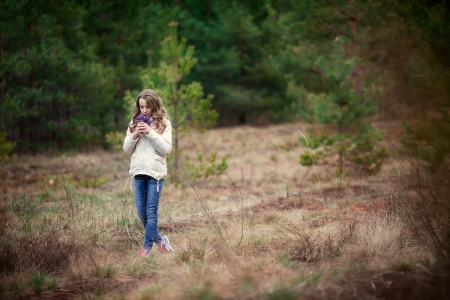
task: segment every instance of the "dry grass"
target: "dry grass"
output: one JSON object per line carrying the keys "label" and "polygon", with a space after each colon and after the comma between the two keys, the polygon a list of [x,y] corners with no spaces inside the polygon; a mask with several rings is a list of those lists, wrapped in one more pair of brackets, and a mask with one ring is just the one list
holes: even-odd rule
{"label": "dry grass", "polygon": [[[160,254],[154,249],[148,260],[137,257],[143,233],[135,212],[127,175],[128,161],[123,155],[99,150],[93,153],[55,156],[25,156],[3,170],[0,237],[1,295],[6,298],[27,298],[36,296],[77,299],[95,298],[114,299],[363,299],[407,297],[411,286],[417,295],[424,295],[423,299],[430,299],[444,291],[437,289],[434,294],[428,291],[443,283],[435,270],[435,258],[429,249],[393,211],[391,200],[395,191],[388,176],[392,169],[403,172],[403,165],[397,161],[389,161],[381,173],[371,177],[350,174],[347,178],[338,176],[325,166],[316,166],[315,170],[299,165],[299,154],[304,151],[298,142],[299,130],[305,131],[304,124],[288,124],[263,128],[245,127],[218,129],[205,133],[196,133],[181,143],[185,148],[183,155],[193,159],[200,153],[218,152],[218,158],[227,157],[229,168],[224,175],[199,182],[191,189],[187,178],[184,185],[175,186],[166,181],[160,205],[160,230],[168,235],[175,250],[175,255]],[[98,178],[107,179],[105,185],[83,184],[99,182]]]}
{"label": "dry grass", "polygon": [[394,200],[398,214],[414,229],[416,236],[424,241],[441,261],[450,264],[450,189],[449,170],[448,166],[444,163],[438,168],[432,171],[427,170],[422,162],[416,159],[410,158],[408,171],[400,174],[393,175],[393,182],[397,189],[398,193],[396,193]]}

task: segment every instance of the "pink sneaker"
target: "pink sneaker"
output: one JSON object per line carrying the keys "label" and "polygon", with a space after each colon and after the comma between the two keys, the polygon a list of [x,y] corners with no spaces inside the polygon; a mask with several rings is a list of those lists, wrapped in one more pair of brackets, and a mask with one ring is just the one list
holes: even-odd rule
{"label": "pink sneaker", "polygon": [[150,252],[150,251],[145,249],[141,249],[140,252],[140,256],[144,258],[148,256]]}
{"label": "pink sneaker", "polygon": [[174,252],[170,245],[169,240],[166,236],[161,236],[162,239],[161,240],[159,244],[159,251],[167,253],[172,253]]}

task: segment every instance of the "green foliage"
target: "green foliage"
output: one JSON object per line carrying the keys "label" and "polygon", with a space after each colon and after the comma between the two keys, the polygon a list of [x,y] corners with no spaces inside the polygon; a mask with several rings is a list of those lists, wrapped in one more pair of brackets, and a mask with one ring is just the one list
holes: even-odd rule
{"label": "green foliage", "polygon": [[197,63],[197,59],[193,57],[194,46],[187,46],[187,38],[178,38],[177,28],[178,24],[175,22],[169,23],[170,33],[161,43],[161,59],[158,69],[149,68],[142,71],[142,80],[144,87],[150,87],[155,90],[162,98],[165,102],[165,106],[171,116],[172,126],[174,130],[174,144],[173,151],[174,165],[173,178],[175,182],[178,180],[179,158],[180,156],[179,139],[186,135],[193,128],[209,128],[215,125],[218,114],[212,107],[212,95],[207,95],[205,99],[202,85],[197,82],[186,84],[182,82],[182,79],[189,74],[193,66]]}
{"label": "green foliage", "polygon": [[15,146],[15,143],[9,142],[6,140],[4,131],[0,130],[0,166],[4,164],[8,163],[17,159],[17,155],[16,154],[12,154],[12,152]]}
{"label": "green foliage", "polygon": [[186,174],[190,179],[193,184],[195,184],[201,179],[207,179],[211,177],[216,177],[221,175],[227,170],[228,166],[226,158],[222,158],[220,162],[216,163],[217,156],[217,152],[212,152],[205,162],[202,154],[198,154],[198,162],[196,163],[188,161],[185,162],[185,169]]}
{"label": "green foliage", "polygon": [[318,158],[316,153],[305,152],[300,154],[300,164],[304,166],[312,166],[317,159]]}
{"label": "green foliage", "polygon": [[414,125],[405,123],[404,134],[401,140],[402,147],[401,152],[408,158],[409,166],[409,173],[406,179],[396,178],[399,185],[400,195],[396,201],[405,212],[406,220],[412,224],[417,230],[424,228],[423,232],[433,243],[436,256],[449,266],[450,258],[450,180],[449,176],[450,164],[450,84],[450,62],[448,54],[450,50],[450,41],[449,37],[450,29],[450,7],[448,3],[438,1],[434,7],[426,1],[415,1],[410,7],[410,13],[424,30],[423,36],[430,41],[430,45],[433,50],[433,58],[428,65],[410,69],[417,81],[415,82],[431,81],[435,83],[435,96],[439,95],[438,116],[428,119],[424,118]]}
{"label": "green foliage", "polygon": [[[253,14],[248,5],[234,1],[227,3],[215,1],[210,5],[214,15],[211,19],[192,26],[192,31],[184,30],[184,34],[196,44],[196,52],[200,62],[193,70],[192,77],[196,77],[201,82],[205,84],[207,89],[215,95],[220,95],[216,102],[219,109],[229,108],[228,114],[220,117],[235,123],[239,117],[245,119],[246,115],[250,115],[249,108],[260,111],[264,110],[263,104],[266,98],[267,91],[262,88],[257,88],[249,82],[254,81],[261,82],[260,78],[261,70],[258,65],[262,57],[261,53],[256,45],[260,42],[261,31],[255,23]],[[258,5],[257,11],[265,10],[263,5]],[[203,38],[209,41],[206,43],[199,43]],[[265,109],[269,108],[266,104]]]}
{"label": "green foliage", "polygon": [[305,147],[308,147],[312,149],[316,149],[320,146],[322,145],[329,146],[333,145],[336,140],[336,138],[332,136],[327,136],[322,131],[319,135],[315,135],[311,133],[310,132],[309,139],[306,140],[305,137],[302,136],[298,138],[300,143]]}
{"label": "green foliage", "polygon": [[[309,95],[314,116],[318,123],[330,124],[335,133],[328,135],[321,133],[317,135],[310,135],[308,140],[304,137],[299,137],[300,142],[311,149],[321,149],[316,151],[317,156],[324,160],[333,155],[338,154],[338,169],[343,171],[344,160],[363,166],[363,170],[368,173],[375,173],[379,171],[383,160],[390,155],[384,147],[380,147],[376,144],[383,140],[383,134],[369,123],[368,117],[373,116],[381,103],[375,99],[376,95],[374,91],[370,93],[363,89],[361,93],[357,94],[349,79],[352,70],[355,64],[355,59],[343,59],[342,54],[342,42],[337,38],[335,42],[331,63],[322,58],[319,59],[317,64],[331,88],[328,92]],[[312,159],[305,154],[300,155],[300,164],[305,165],[312,165]]]}
{"label": "green foliage", "polygon": [[433,60],[428,66],[423,64],[423,60],[416,59],[413,66],[410,71],[416,79],[413,84],[420,84],[420,82],[429,80],[435,82],[436,95],[439,95],[440,102],[438,110],[439,116],[429,120],[424,120],[415,126],[405,123],[404,134],[401,141],[403,147],[401,151],[405,155],[419,159],[424,167],[431,172],[435,172],[439,168],[447,168],[449,163],[450,151],[450,144],[449,140],[450,132],[450,86],[448,83],[450,80],[450,62],[448,59],[448,51],[450,51],[450,41],[448,33],[450,32],[450,18],[449,16],[450,8],[447,3],[441,2],[431,9],[426,1],[415,1],[409,8],[410,13],[424,30],[425,37],[431,41],[431,46],[434,50]]}
{"label": "green foliage", "polygon": [[[118,152],[122,152],[123,154],[123,142],[125,138],[125,133],[123,130],[121,131],[110,132],[105,135],[105,140],[108,145],[114,150]],[[136,98],[132,96],[131,92],[128,90],[126,90],[124,96],[122,100],[122,108],[125,112],[126,117],[127,116],[131,116],[134,112],[134,110]]]}
{"label": "green foliage", "polygon": [[282,287],[269,292],[268,293],[266,299],[271,300],[295,300],[300,298],[302,294],[298,291],[294,289],[290,289],[289,287]]}
{"label": "green foliage", "polygon": [[[424,118],[414,125],[404,122],[404,133],[401,140],[402,146],[401,152],[405,155],[419,159],[424,167],[428,170],[432,172],[436,171],[439,167],[447,168],[449,163],[450,151],[450,142],[448,137],[450,136],[450,86],[448,83],[450,80],[450,63],[447,64],[448,55],[442,56],[440,52],[436,52],[433,61],[425,66],[423,60],[418,59],[412,62],[416,63],[409,69],[415,79],[412,84],[419,84],[423,81],[434,81],[435,97],[438,96],[439,101],[438,103],[437,116],[429,119]],[[450,51],[450,41],[447,46]],[[433,29],[432,33],[436,34]],[[450,28],[450,24],[446,26]],[[444,33],[447,31],[442,29]]]}
{"label": "green foliage", "polygon": [[409,124],[405,124],[405,131],[402,140],[403,147],[402,152],[410,157],[414,157],[420,160],[425,168],[434,173],[439,168],[448,169],[450,153],[450,144],[449,140],[450,132],[450,85],[448,84],[450,80],[450,62],[448,54],[450,50],[450,40],[449,36],[450,30],[450,8],[448,3],[440,2],[434,7],[430,8],[426,1],[416,1],[410,6],[409,11],[416,21],[424,30],[425,37],[430,40],[434,51],[434,60],[430,66],[422,65],[416,68],[411,69],[415,78],[419,78],[418,82],[429,79],[437,83],[436,92],[440,97],[439,110],[440,115],[430,121],[413,126]]}
{"label": "green foliage", "polygon": [[13,290],[17,291],[22,290],[30,286],[35,295],[40,295],[47,289],[51,290],[55,288],[57,285],[57,280],[41,272],[36,272],[38,273],[33,274],[30,279],[19,283],[13,283],[10,289]]}
{"label": "green foliage", "polygon": [[431,123],[413,127],[409,124],[405,124],[405,130],[401,141],[403,146],[402,153],[406,155],[420,159],[422,162],[424,167],[433,172],[437,169],[442,166],[448,165],[448,161],[450,156],[450,143],[448,138],[450,133],[450,120],[448,112],[444,112],[441,118],[435,120]]}
{"label": "green foliage", "polygon": [[45,274],[40,273],[36,273],[38,274],[33,275],[31,279],[30,280],[30,284],[32,287],[36,295],[40,295],[42,292],[43,291],[46,280],[46,278]]}
{"label": "green foliage", "polygon": [[218,115],[216,111],[212,109],[212,95],[207,95],[205,99],[202,85],[198,82],[187,84],[181,83],[182,79],[189,74],[193,66],[197,63],[197,59],[193,57],[194,47],[186,45],[187,39],[184,38],[178,39],[177,28],[178,23],[170,23],[170,35],[161,42],[161,60],[158,69],[149,68],[142,70],[142,82],[144,87],[150,87],[156,90],[162,98],[167,109],[172,118],[172,125],[175,130],[187,131],[190,128],[208,128],[214,126]]}
{"label": "green foliage", "polygon": [[[170,99],[174,92],[189,98],[189,105],[178,107],[180,114],[177,119],[195,127],[211,127],[217,122],[223,125],[277,121],[290,121],[297,118],[313,122],[317,109],[328,112],[321,121],[341,116],[365,114],[369,107],[362,110],[350,102],[348,112],[327,101],[335,90],[333,84],[345,78],[355,64],[358,70],[352,75],[364,85],[384,86],[384,95],[390,96],[389,107],[385,108],[399,114],[396,105],[414,104],[423,107],[435,104],[429,92],[434,90],[435,81],[428,79],[416,85],[408,72],[412,56],[418,57],[428,66],[430,53],[440,56],[443,65],[449,65],[448,52],[448,2],[419,0],[408,6],[402,0],[392,0],[388,6],[378,1],[356,1],[350,6],[337,2],[307,0],[227,1],[154,1],[133,0],[126,5],[119,1],[85,0],[52,2],[52,9],[43,1],[25,1],[5,0],[0,3],[0,29],[3,34],[0,53],[0,127],[4,128],[6,141],[16,143],[15,151],[34,151],[51,147],[66,148],[87,148],[90,144],[104,146],[108,132],[122,130],[130,117],[122,102],[128,91],[132,93],[153,82],[155,87],[165,91],[164,99]],[[346,48],[346,56],[358,58],[345,60],[338,70],[334,68],[342,53],[336,52],[332,60],[316,60],[328,51],[330,41],[340,32],[351,40],[352,45]],[[167,22],[178,21],[180,35],[187,39],[177,39],[172,32],[168,38]],[[342,87],[343,99],[356,99],[361,93]],[[177,74],[169,72],[175,56],[179,56]],[[178,83],[177,90],[162,87],[173,80]],[[425,39],[416,39],[419,28],[427,32]],[[315,97],[316,105],[312,106],[310,100]],[[159,51],[162,39],[164,51]],[[213,112],[213,108],[220,113],[220,117]]]}
{"label": "green foliage", "polygon": [[338,38],[335,42],[331,65],[324,58],[320,58],[317,64],[323,75],[332,88],[327,93],[313,94],[309,95],[316,120],[322,124],[332,124],[338,128],[340,133],[343,133],[343,127],[348,126],[358,126],[366,117],[373,116],[377,111],[381,102],[376,100],[376,91],[371,91],[363,90],[362,93],[357,94],[349,79],[350,74],[356,62],[356,59],[343,59],[341,53],[343,49],[342,43]]}
{"label": "green foliage", "polygon": [[123,152],[123,147],[122,149],[123,142],[125,138],[125,133],[123,132],[110,132],[110,133],[105,135],[106,142],[107,142],[110,147],[114,150],[119,152]]}
{"label": "green foliage", "polygon": [[449,26],[450,17],[448,13],[450,9],[449,3],[445,1],[432,1],[420,0],[418,1],[413,1],[408,8],[408,11],[413,17],[420,27],[424,29],[427,39],[433,40],[433,42],[440,42],[443,47],[450,47],[450,24]]}
{"label": "green foliage", "polygon": [[[1,124],[5,128],[8,140],[14,141],[19,150],[36,150],[46,146],[55,146],[60,147],[75,146],[79,143],[101,144],[101,138],[111,124],[112,112],[106,109],[114,98],[115,86],[115,74],[112,68],[103,64],[92,52],[81,30],[82,25],[83,9],[74,2],[57,5],[50,11],[43,2],[21,3],[12,4],[17,1],[2,2],[0,9],[4,15],[15,17],[2,18],[1,27],[6,34],[2,43],[0,67],[2,80],[0,98]],[[67,23],[66,16],[71,16],[71,21]]]}
{"label": "green foliage", "polygon": [[107,183],[108,181],[108,179],[104,178],[82,178],[77,181],[77,186],[84,188],[97,188]]}
{"label": "green foliage", "polygon": [[345,152],[345,158],[352,162],[363,166],[363,171],[370,174],[378,173],[380,170],[384,159],[389,158],[389,153],[385,147],[379,147],[376,143],[383,141],[383,132],[370,125],[366,125],[360,129],[357,135],[352,140],[351,146]]}
{"label": "green foliage", "polygon": [[[305,152],[300,155],[300,164],[306,166],[311,166],[313,162],[329,163],[327,158],[337,153],[342,153],[344,158],[348,161],[354,163],[363,167],[363,171],[369,174],[373,174],[379,172],[384,159],[388,158],[389,154],[385,147],[380,147],[376,144],[383,140],[383,133],[371,125],[366,125],[355,135],[343,135],[335,134],[327,137],[322,131],[319,135],[310,134],[308,139],[310,148],[316,150],[313,152]],[[307,145],[302,136],[299,139],[306,148]],[[341,172],[344,169],[340,168]]]}

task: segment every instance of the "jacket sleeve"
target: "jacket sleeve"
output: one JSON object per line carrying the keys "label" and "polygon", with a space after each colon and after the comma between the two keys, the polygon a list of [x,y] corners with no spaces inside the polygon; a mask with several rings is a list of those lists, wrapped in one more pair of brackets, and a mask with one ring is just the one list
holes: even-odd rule
{"label": "jacket sleeve", "polygon": [[151,132],[145,136],[150,140],[150,142],[152,145],[160,154],[164,156],[168,155],[171,151],[172,147],[172,128],[170,120],[166,120],[166,127],[164,131],[161,135],[156,132],[155,130],[151,130]]}
{"label": "jacket sleeve", "polygon": [[139,140],[140,137],[139,137],[135,140],[133,139],[132,134],[130,130],[130,128],[128,128],[127,131],[126,136],[124,140],[123,147],[124,152],[129,155],[133,155],[132,154],[134,151],[136,145]]}

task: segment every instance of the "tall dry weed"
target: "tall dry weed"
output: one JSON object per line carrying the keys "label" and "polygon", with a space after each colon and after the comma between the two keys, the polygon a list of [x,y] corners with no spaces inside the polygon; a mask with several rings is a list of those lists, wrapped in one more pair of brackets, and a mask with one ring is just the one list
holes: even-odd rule
{"label": "tall dry weed", "polygon": [[0,249],[0,273],[20,272],[26,270],[35,270],[43,272],[47,274],[52,273],[59,273],[69,267],[70,257],[77,254],[80,249],[78,245],[73,240],[67,239],[63,239],[61,235],[57,232],[49,232],[33,234],[26,234],[14,235],[7,233],[3,236],[4,242]]}
{"label": "tall dry weed", "polygon": [[219,216],[214,214],[210,208],[207,202],[187,173],[186,176],[195,195],[195,199],[197,203],[206,216],[213,229],[213,235],[209,240],[210,244],[215,251],[218,258],[227,261],[232,260],[233,252],[237,252],[254,221],[254,215],[250,214],[244,206],[244,197],[241,188],[245,179],[243,168],[241,168],[241,174],[239,180],[234,180],[226,173],[225,173],[232,187],[237,191],[239,198],[239,221],[231,216],[235,222],[234,225],[239,224],[239,233],[236,234],[236,226],[230,226],[230,217],[226,220],[219,220]]}
{"label": "tall dry weed", "polygon": [[280,233],[288,238],[290,244],[288,249],[292,260],[296,260],[304,262],[309,262],[318,261],[330,257],[338,257],[342,255],[343,247],[352,240],[355,230],[355,226],[354,222],[343,219],[331,220],[322,217],[314,220],[316,222],[309,222],[301,221],[297,223],[289,222],[279,222]]}
{"label": "tall dry weed", "polygon": [[438,259],[450,263],[450,171],[449,166],[444,164],[433,171],[427,170],[418,159],[410,158],[408,171],[404,174],[394,173],[391,177],[398,193],[393,200],[395,210],[409,225],[419,239],[427,246],[432,249]]}
{"label": "tall dry weed", "polygon": [[357,246],[357,252],[366,257],[372,257],[378,255],[383,255],[392,257],[397,253],[401,246],[401,237],[403,225],[399,220],[394,217],[391,217],[384,213],[380,213],[372,216],[365,216],[359,217],[358,224],[355,231],[355,240],[354,242]]}

